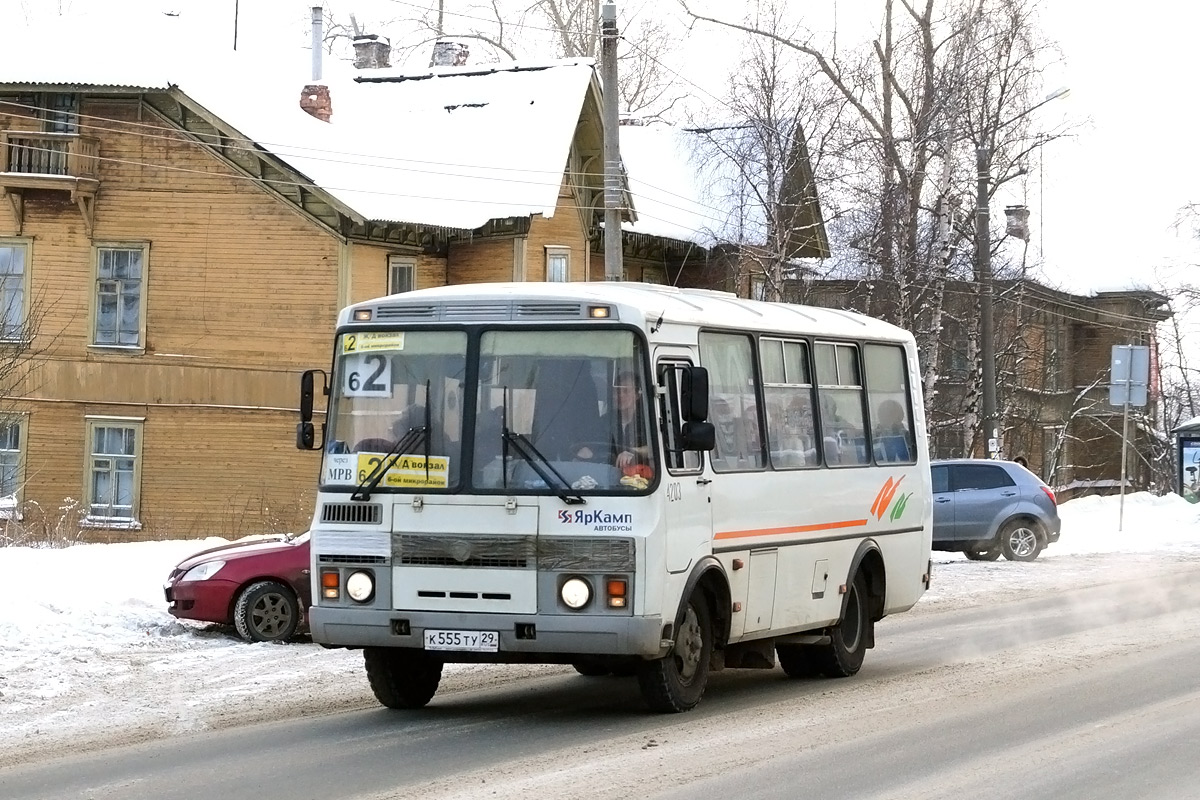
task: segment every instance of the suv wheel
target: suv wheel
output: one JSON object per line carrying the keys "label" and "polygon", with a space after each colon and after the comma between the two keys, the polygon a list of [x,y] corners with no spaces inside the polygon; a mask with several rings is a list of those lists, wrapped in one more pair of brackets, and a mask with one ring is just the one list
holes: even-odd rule
{"label": "suv wheel", "polygon": [[1035,560],[1041,551],[1043,541],[1040,530],[1037,524],[1028,520],[1011,520],[1003,526],[1000,533],[1001,548],[1006,559],[1013,561],[1023,561],[1027,562]]}

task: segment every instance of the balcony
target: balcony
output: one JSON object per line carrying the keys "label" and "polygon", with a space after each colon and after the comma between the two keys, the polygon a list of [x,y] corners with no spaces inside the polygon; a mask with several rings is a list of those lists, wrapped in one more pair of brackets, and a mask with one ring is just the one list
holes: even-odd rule
{"label": "balcony", "polygon": [[74,134],[0,130],[0,197],[7,198],[13,210],[19,234],[24,223],[24,191],[31,190],[66,191],[82,213],[88,238],[92,233],[94,199],[98,186],[98,139]]}

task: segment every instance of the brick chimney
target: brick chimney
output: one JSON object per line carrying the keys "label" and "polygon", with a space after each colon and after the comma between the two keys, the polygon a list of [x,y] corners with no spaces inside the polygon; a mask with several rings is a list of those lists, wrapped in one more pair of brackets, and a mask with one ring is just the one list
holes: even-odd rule
{"label": "brick chimney", "polygon": [[463,66],[467,64],[469,49],[467,43],[450,40],[439,40],[434,43],[432,56],[429,65],[431,67],[448,67]]}
{"label": "brick chimney", "polygon": [[321,121],[329,122],[332,114],[331,98],[328,86],[320,84],[310,84],[303,88],[300,99],[300,105],[303,110]]}
{"label": "brick chimney", "polygon": [[356,69],[377,69],[390,67],[390,44],[386,41],[381,41],[377,35],[356,35],[353,40],[353,45],[355,53],[354,65]]}

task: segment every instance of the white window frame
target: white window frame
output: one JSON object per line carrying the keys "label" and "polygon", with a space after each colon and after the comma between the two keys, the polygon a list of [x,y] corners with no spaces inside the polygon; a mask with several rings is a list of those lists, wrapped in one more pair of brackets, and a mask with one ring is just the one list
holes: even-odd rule
{"label": "white window frame", "polygon": [[[137,530],[141,529],[140,512],[141,477],[144,418],[101,416],[86,416],[85,421],[85,462],[83,475],[86,516],[82,523],[86,527]],[[99,498],[96,493],[98,468],[109,470],[111,484],[115,490],[117,465],[112,463],[116,458],[129,459],[133,463],[128,469],[130,484],[130,498],[128,515],[96,514],[94,509],[106,499],[110,501],[107,506],[110,510],[121,507],[111,502],[116,497]],[[133,453],[109,453],[96,451],[96,431],[102,428],[115,428],[133,431]]]}
{"label": "white window frame", "polygon": [[[417,290],[416,259],[409,256],[395,255],[388,255],[387,290],[388,295]],[[406,275],[406,279],[401,277]]]}
{"label": "white window frame", "polygon": [[[146,339],[146,304],[149,243],[141,242],[105,242],[96,244],[93,248],[93,279],[91,297],[91,311],[89,323],[90,335],[90,347],[107,349],[144,351]],[[103,253],[111,251],[138,251],[140,260],[140,275],[137,280],[138,302],[137,339],[134,343],[123,343],[119,341],[121,333],[120,322],[120,299],[125,293],[124,282],[117,288],[118,300],[116,337],[118,341],[112,342],[99,342],[99,324],[101,300],[101,282],[106,280],[113,283],[114,279],[101,277],[101,273]]]}
{"label": "white window frame", "polygon": [[8,446],[7,436],[0,435],[0,470],[7,469],[11,463],[13,485],[9,487],[0,482],[0,520],[18,520],[22,518],[20,511],[24,481],[25,455],[27,436],[27,417],[23,414],[11,414],[0,417],[0,433],[6,433],[11,429],[15,429],[17,439],[15,449]]}
{"label": "white window frame", "polygon": [[[0,342],[23,342],[28,341],[27,331],[30,270],[32,248],[30,239],[15,237],[2,237],[0,241],[0,248],[12,249],[14,253],[20,253],[21,263],[21,271],[18,279],[17,274],[6,273],[0,276]],[[10,304],[19,321],[8,322]],[[10,292],[13,299],[9,300]]]}
{"label": "white window frame", "polygon": [[[548,244],[545,248],[545,282],[571,282],[571,252],[569,247]],[[559,271],[561,266],[561,274]]]}

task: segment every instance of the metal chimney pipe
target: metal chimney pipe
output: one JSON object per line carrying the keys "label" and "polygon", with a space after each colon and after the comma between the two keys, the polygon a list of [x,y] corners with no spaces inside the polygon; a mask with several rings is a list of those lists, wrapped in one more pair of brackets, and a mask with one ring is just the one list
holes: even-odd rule
{"label": "metal chimney pipe", "polygon": [[320,82],[322,78],[323,12],[322,6],[311,6],[312,34],[312,82]]}

